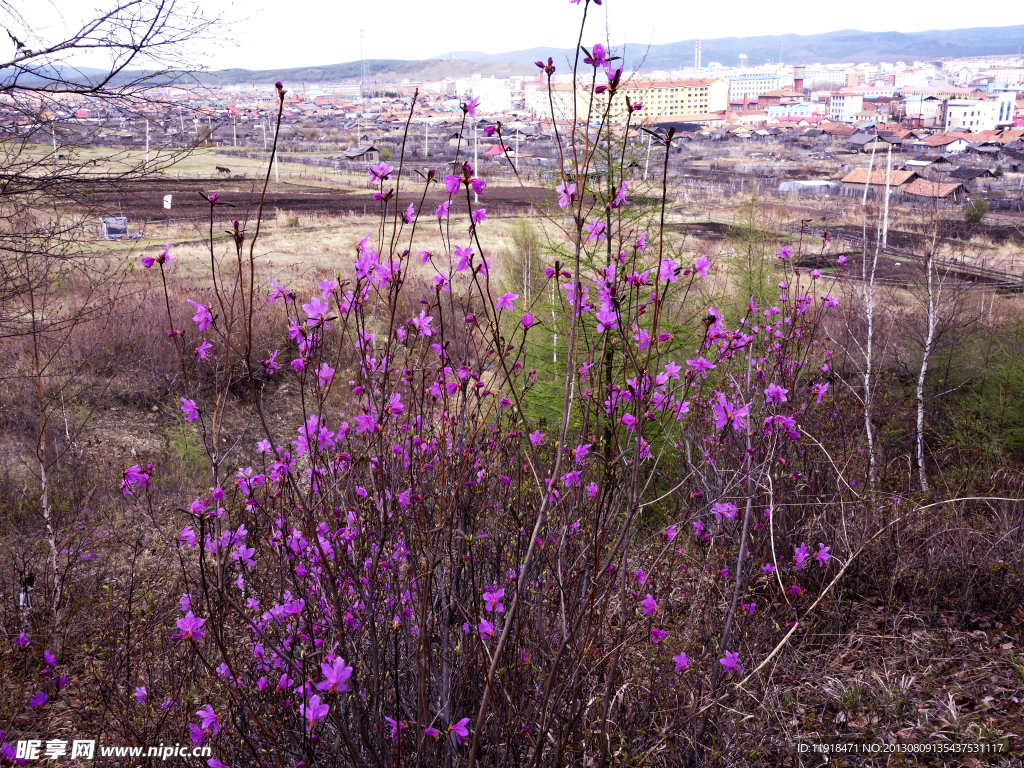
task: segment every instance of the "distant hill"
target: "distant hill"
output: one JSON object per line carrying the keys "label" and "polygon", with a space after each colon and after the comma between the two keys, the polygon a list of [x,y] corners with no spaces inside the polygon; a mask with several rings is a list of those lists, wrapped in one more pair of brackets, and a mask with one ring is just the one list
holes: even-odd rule
{"label": "distant hill", "polygon": [[[848,63],[909,61],[970,56],[1018,54],[1024,44],[1024,25],[999,27],[981,27],[908,33],[844,30],[812,35],[797,35],[734,37],[702,40],[702,63],[716,61],[728,66],[736,66],[741,53],[747,54],[750,65],[761,65],[767,61],[806,64],[843,62]],[[625,53],[627,66],[656,69],[676,68],[693,65],[695,39],[689,39],[671,43],[651,46],[629,45]],[[495,54],[472,51],[459,51],[442,55],[439,60],[452,57],[482,62],[507,62],[528,65],[542,58],[552,57],[561,71],[572,49],[533,48]]]}
{"label": "distant hill", "polygon": [[[506,77],[516,74],[526,74],[531,69],[527,65],[500,61],[481,62],[470,60],[447,59],[414,60],[376,59],[366,60],[369,81],[391,82],[407,78],[413,80],[436,80],[448,77],[466,77],[472,72],[485,76]],[[300,83],[334,82],[345,79],[360,78],[361,61],[354,61],[331,65],[257,71],[241,69],[228,69],[198,73],[194,76],[202,82],[212,85],[253,82],[258,83],[272,83],[279,79],[292,87]]]}

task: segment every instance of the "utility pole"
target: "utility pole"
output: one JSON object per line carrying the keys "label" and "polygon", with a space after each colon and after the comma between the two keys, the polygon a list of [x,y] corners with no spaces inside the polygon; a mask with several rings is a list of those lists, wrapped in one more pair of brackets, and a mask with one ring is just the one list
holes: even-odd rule
{"label": "utility pole", "polygon": [[519,148],[519,137],[520,131],[516,128],[515,143],[515,159],[514,157],[516,171],[518,170]]}
{"label": "utility pole", "polygon": [[235,119],[233,115],[233,146],[237,147],[237,124]]}
{"label": "utility pole", "polygon": [[146,119],[146,139],[145,162],[145,167],[148,171],[149,167],[149,145],[150,141],[149,132],[149,121],[150,120]]}
{"label": "utility pole", "polygon": [[[477,124],[474,120],[474,171],[479,177],[478,150],[478,135]],[[478,196],[476,192],[474,192],[474,203],[478,203]]]}
{"label": "utility pole", "polygon": [[645,166],[644,177],[644,181],[646,181],[648,177],[648,174],[653,135],[649,133],[649,140],[646,159]]}
{"label": "utility pole", "polygon": [[429,153],[429,139],[428,135],[429,127],[429,123],[425,121],[425,138],[424,157],[426,158]]}
{"label": "utility pole", "polygon": [[275,168],[275,180],[278,184],[280,180],[279,173],[279,163],[277,151],[278,137],[278,128],[279,127],[275,126],[275,134],[274,155],[273,160]]}

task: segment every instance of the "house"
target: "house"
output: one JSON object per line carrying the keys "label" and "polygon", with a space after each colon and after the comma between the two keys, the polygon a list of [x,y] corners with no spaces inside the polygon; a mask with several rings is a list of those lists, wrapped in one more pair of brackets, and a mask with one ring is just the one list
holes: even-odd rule
{"label": "house", "polygon": [[983,168],[958,167],[948,173],[949,178],[960,179],[966,181],[972,181],[981,178],[993,178],[994,174],[987,169]]}
{"label": "house", "polygon": [[346,151],[344,154],[345,159],[349,161],[376,163],[380,162],[380,154],[379,150],[372,146],[360,146]]}
{"label": "house", "polygon": [[943,153],[950,154],[963,152],[969,146],[969,142],[965,139],[961,137],[944,134],[935,134],[913,143],[912,147],[926,153]]}
{"label": "house", "polygon": [[[884,191],[886,184],[887,169],[873,169],[869,181],[867,168],[854,169],[841,180],[843,191],[863,191],[867,184],[874,191]],[[901,192],[915,180],[920,177],[916,171],[906,170],[893,170],[890,175],[889,184],[890,189],[895,192]]]}
{"label": "house", "polygon": [[846,143],[847,147],[861,153],[882,152],[888,152],[890,144],[894,150],[899,151],[902,147],[902,139],[897,137],[883,134],[875,135],[864,133],[859,133],[847,139]]}
{"label": "house", "polygon": [[917,178],[903,190],[905,194],[921,197],[958,201],[966,197],[967,191],[963,183],[954,181],[946,183],[928,180],[923,178]]}
{"label": "house", "polygon": [[767,107],[777,106],[783,103],[792,103],[802,101],[804,97],[803,93],[792,89],[781,88],[761,93],[758,97],[758,101],[759,107],[763,109]]}

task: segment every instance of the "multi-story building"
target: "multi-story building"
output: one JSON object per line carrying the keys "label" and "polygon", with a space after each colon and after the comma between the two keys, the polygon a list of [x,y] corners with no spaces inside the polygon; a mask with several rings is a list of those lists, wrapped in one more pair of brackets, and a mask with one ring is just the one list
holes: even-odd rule
{"label": "multi-story building", "polygon": [[945,102],[943,125],[944,131],[963,132],[967,131],[976,132],[995,129],[998,121],[1000,102],[991,102],[961,99],[950,99]]}
{"label": "multi-story building", "polygon": [[845,93],[844,89],[830,95],[828,108],[829,118],[832,122],[853,123],[855,116],[863,110],[864,96],[858,93]]}
{"label": "multi-story building", "polygon": [[776,75],[758,73],[738,75],[728,78],[728,101],[733,102],[741,101],[746,97],[753,100],[765,92],[781,88],[783,84],[782,78]]}
{"label": "multi-story building", "polygon": [[479,99],[478,108],[484,112],[494,114],[510,111],[512,90],[508,81],[495,78],[481,78],[478,74],[468,79],[460,79],[455,81],[455,95],[460,97],[471,96]]}

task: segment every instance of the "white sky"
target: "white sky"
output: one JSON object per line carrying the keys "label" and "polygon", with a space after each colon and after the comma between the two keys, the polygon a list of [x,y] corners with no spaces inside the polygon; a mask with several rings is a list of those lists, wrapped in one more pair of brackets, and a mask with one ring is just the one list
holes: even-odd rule
{"label": "white sky", "polygon": [[[202,0],[205,11],[225,13],[224,35],[231,42],[203,47],[203,62],[210,68],[241,67],[251,69],[323,65],[355,60],[360,56],[359,28],[365,29],[364,51],[367,58],[417,59],[437,56],[451,50],[476,50],[495,53],[539,46],[570,47],[575,44],[583,7],[564,0],[521,0],[515,3],[489,3],[466,0],[394,0],[358,3],[321,0],[247,0],[229,5],[229,0]],[[601,7],[591,4],[583,44],[607,40],[641,45],[667,43],[695,37],[708,38],[790,33],[809,34],[852,28],[874,31],[896,30],[906,32],[968,26],[970,22],[992,26],[1024,24],[1024,3],[1003,3],[997,16],[964,17],[962,2],[935,0],[927,4],[901,3],[885,6],[885,12],[851,15],[848,3],[770,3],[759,0],[731,0],[699,4],[672,0],[607,0]],[[46,29],[51,35],[61,32],[61,17],[68,21],[107,4],[100,0],[14,0],[36,29]],[[5,53],[10,41],[0,40]]]}

